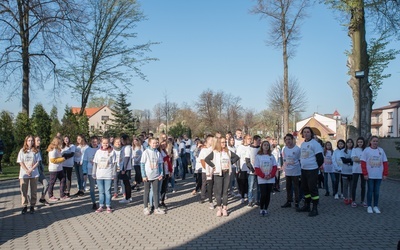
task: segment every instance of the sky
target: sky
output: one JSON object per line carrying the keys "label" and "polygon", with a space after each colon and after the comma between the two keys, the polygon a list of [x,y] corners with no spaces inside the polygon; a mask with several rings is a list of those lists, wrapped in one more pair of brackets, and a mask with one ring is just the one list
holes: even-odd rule
{"label": "sky", "polygon": [[[144,65],[141,70],[147,77],[147,82],[137,78],[132,79],[132,86],[129,100],[132,104],[131,109],[152,109],[158,103],[163,101],[165,94],[170,101],[181,105],[185,103],[193,107],[202,91],[209,89],[241,97],[241,107],[258,112],[268,108],[268,92],[271,87],[283,74],[281,50],[265,45],[269,35],[269,21],[251,13],[250,10],[256,1],[251,0],[169,0],[141,0],[141,8],[147,20],[140,22],[137,28],[138,38],[131,43],[140,44],[149,41],[161,43],[152,47],[152,52],[148,53],[148,57],[155,57],[160,60]],[[349,79],[347,72],[345,51],[350,49],[351,44],[345,27],[341,25],[337,14],[323,5],[318,4],[308,9],[308,16],[300,26],[301,38],[296,49],[296,54],[289,60],[289,75],[298,79],[299,83],[306,93],[308,105],[303,108],[302,118],[310,116],[315,112],[322,114],[331,114],[337,109],[343,118],[352,119],[354,106],[351,90],[347,83]],[[400,59],[393,60],[385,73],[391,73],[392,77],[386,80],[379,93],[373,108],[389,105],[389,101],[399,100]],[[8,93],[0,92],[0,110],[7,110],[16,114],[22,109],[19,97],[5,103]],[[49,112],[53,103],[45,89],[31,94],[31,110],[38,101],[41,102]],[[61,116],[65,106],[79,106],[79,100],[66,93],[55,103]],[[392,42],[391,47],[398,49],[400,42]],[[49,90],[52,84],[48,82]]]}

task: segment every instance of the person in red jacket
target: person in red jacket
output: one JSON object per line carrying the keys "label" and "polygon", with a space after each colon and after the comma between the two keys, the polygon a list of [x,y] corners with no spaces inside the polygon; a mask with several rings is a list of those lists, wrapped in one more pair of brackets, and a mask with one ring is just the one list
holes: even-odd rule
{"label": "person in red jacket", "polygon": [[[372,136],[369,143],[369,147],[365,148],[362,154],[361,159],[361,165],[362,171],[364,178],[367,182],[368,189],[367,192],[367,213],[381,213],[378,207],[379,196],[379,192],[382,179],[385,180],[388,175],[388,161],[385,153],[383,149],[378,146],[378,136]],[[374,205],[372,208],[372,197],[374,200]]]}

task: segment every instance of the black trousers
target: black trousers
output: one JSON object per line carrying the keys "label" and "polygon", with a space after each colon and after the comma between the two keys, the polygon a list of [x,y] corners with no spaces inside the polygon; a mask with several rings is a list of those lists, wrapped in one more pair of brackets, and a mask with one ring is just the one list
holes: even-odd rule
{"label": "black trousers", "polygon": [[298,203],[300,199],[299,196],[299,182],[300,176],[286,176],[286,183],[287,201],[289,202],[293,202],[293,190],[294,192],[295,202]]}
{"label": "black trousers", "polygon": [[63,167],[64,176],[66,177],[66,182],[65,193],[68,193],[69,195],[70,192],[72,180],[72,171],[73,167]]}
{"label": "black trousers", "polygon": [[267,210],[270,202],[271,194],[272,189],[274,184],[272,183],[268,183],[264,184],[259,184],[260,192],[260,209]]}
{"label": "black trousers", "polygon": [[308,170],[302,169],[301,172],[301,181],[302,187],[304,194],[305,199],[310,199],[314,201],[318,201],[319,199],[318,186],[318,169]]}
{"label": "black trousers", "polygon": [[165,175],[164,179],[162,180],[161,191],[161,200],[162,204],[164,202],[168,187],[169,177],[169,175]]}

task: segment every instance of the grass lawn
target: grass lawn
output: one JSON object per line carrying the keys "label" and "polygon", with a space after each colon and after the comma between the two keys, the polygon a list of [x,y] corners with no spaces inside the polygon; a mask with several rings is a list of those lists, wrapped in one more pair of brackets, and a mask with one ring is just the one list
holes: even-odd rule
{"label": "grass lawn", "polygon": [[14,164],[2,163],[2,170],[3,174],[0,174],[0,180],[2,180],[13,179],[18,178],[19,174],[20,166],[16,164]]}
{"label": "grass lawn", "polygon": [[390,158],[388,159],[389,163],[389,176],[387,177],[394,179],[400,180],[400,159],[396,158]]}

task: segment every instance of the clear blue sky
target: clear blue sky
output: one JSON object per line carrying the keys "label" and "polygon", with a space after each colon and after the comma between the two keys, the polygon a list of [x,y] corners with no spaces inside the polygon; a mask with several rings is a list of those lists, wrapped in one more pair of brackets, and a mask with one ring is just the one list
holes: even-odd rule
{"label": "clear blue sky", "polygon": [[[248,12],[256,1],[248,0],[235,1],[221,0],[173,0],[169,1],[155,0],[141,0],[142,9],[148,20],[139,23],[137,31],[139,38],[135,43],[150,41],[162,43],[154,46],[149,56],[156,57],[160,60],[143,66],[142,71],[147,76],[148,82],[132,78],[133,85],[130,100],[134,109],[153,109],[155,104],[162,101],[166,92],[170,100],[179,104],[186,103],[193,105],[202,91],[209,88],[215,91],[220,90],[242,98],[241,106],[258,111],[267,109],[268,98],[267,93],[272,84],[283,74],[281,51],[265,45],[269,30],[268,21]],[[302,36],[295,56],[289,62],[290,75],[295,76],[307,93],[308,104],[302,117],[310,116],[313,112],[332,113],[336,109],[345,117],[352,119],[354,107],[351,90],[347,84],[348,80],[345,51],[350,49],[350,40],[345,29],[337,19],[337,15],[323,5],[317,5],[308,10],[309,16],[300,28]],[[395,59],[387,70],[393,76],[386,80],[375,103],[374,108],[387,105],[389,101],[400,99],[398,83],[400,78],[400,59]],[[16,114],[21,108],[20,100],[15,98],[10,102],[1,101],[0,110],[6,109]],[[38,101],[50,109],[52,104],[47,96],[38,92],[31,96],[31,109]],[[57,105],[60,114],[66,105],[78,106],[79,102],[66,93]],[[0,93],[0,99],[5,100],[6,93]],[[399,47],[399,43],[392,43],[392,47]]]}

